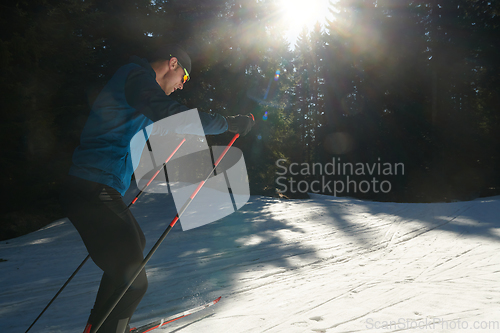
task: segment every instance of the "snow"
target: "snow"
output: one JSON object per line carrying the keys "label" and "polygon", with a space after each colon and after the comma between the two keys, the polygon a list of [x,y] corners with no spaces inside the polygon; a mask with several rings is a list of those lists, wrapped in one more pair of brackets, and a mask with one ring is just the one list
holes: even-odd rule
{"label": "snow", "polygon": [[[421,331],[438,332],[498,332],[500,328],[500,236],[500,197],[484,198],[466,202],[422,204],[382,203],[317,195],[305,200],[285,200],[255,196],[237,212],[216,222],[184,232],[177,224],[148,264],[149,289],[131,321],[136,326],[206,303],[222,295],[222,300],[212,307],[168,325],[158,332],[371,332]],[[87,254],[78,234],[67,219],[61,219],[39,231],[0,243],[0,270],[0,332],[24,332]],[[82,332],[97,290],[101,273],[90,260],[31,330],[31,332]],[[175,216],[173,200],[165,194],[145,193],[131,209],[141,225],[148,240],[147,252]]]}

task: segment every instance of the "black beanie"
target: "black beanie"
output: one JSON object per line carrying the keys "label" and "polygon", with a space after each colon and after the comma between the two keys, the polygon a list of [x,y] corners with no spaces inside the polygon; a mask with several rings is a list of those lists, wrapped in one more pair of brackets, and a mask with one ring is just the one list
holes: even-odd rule
{"label": "black beanie", "polygon": [[149,58],[149,62],[154,62],[160,60],[168,60],[173,57],[176,57],[180,63],[187,71],[189,74],[191,71],[191,60],[189,56],[182,48],[177,45],[173,44],[168,44],[162,46],[155,51]]}

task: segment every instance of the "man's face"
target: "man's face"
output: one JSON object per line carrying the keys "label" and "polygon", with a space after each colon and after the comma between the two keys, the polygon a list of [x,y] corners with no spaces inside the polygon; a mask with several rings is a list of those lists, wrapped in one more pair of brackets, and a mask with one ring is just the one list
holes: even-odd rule
{"label": "man's face", "polygon": [[178,89],[183,89],[183,83],[184,71],[179,65],[175,57],[165,62],[165,70],[161,74],[157,72],[156,80],[166,95],[169,95]]}

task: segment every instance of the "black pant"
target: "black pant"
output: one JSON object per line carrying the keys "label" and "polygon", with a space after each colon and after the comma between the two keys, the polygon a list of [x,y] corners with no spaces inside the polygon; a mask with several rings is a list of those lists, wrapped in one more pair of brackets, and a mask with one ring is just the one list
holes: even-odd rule
{"label": "black pant", "polygon": [[[143,252],[145,245],[145,237],[140,227],[119,193],[114,189],[105,185],[70,176],[61,198],[66,209],[67,215],[78,231],[93,261],[104,271],[96,300],[89,319],[89,324],[94,325],[103,317],[110,304],[128,283],[143,259]],[[129,330],[128,323],[137,306],[146,292],[147,286],[147,277],[144,269],[134,282],[98,331],[100,333],[121,333]]]}

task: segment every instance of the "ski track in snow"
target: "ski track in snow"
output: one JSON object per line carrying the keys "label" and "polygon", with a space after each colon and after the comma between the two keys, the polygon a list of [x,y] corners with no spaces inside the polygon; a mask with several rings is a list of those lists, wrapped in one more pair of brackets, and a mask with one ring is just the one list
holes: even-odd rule
{"label": "ski track in snow", "polygon": [[[424,204],[381,203],[316,195],[307,200],[282,200],[255,196],[239,211],[219,221],[183,233],[179,225],[174,228],[148,264],[149,289],[131,321],[135,327],[223,296],[222,300],[215,306],[166,326],[157,332],[395,332],[404,331],[457,332],[492,332],[500,330],[500,223],[500,197],[485,198],[467,202]],[[24,332],[87,254],[82,242],[69,221],[62,219],[36,232],[0,243],[0,280],[0,332]],[[102,274],[90,260],[33,328],[31,332],[82,332]],[[147,252],[176,214],[170,196],[146,193],[132,209],[148,240]],[[483,329],[474,329],[473,325],[483,325]]]}

